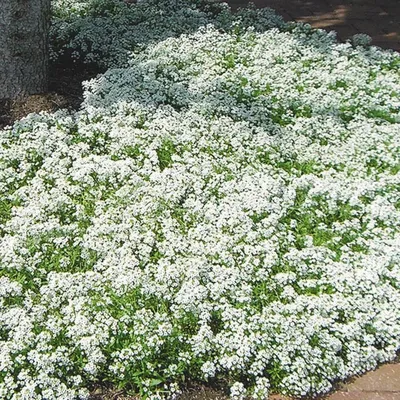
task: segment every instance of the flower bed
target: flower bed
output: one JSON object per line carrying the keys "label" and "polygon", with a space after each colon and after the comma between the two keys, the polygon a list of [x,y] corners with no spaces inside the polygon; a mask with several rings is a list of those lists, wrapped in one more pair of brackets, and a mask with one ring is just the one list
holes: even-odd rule
{"label": "flower bed", "polygon": [[262,31],[274,27],[283,27],[285,24],[282,17],[269,8],[257,9],[250,7],[241,10],[237,13],[233,14],[227,4],[215,1],[201,0],[139,0],[138,4],[122,0],[52,0],[52,22],[50,34],[51,44],[50,53],[53,61],[63,62],[73,60],[105,69],[118,66],[126,66],[132,53],[139,53],[149,45],[159,42],[168,38],[195,32],[201,27],[211,24],[218,29],[229,31],[247,28],[251,26]]}
{"label": "flower bed", "polygon": [[91,383],[102,381],[155,399],[176,394],[181,384],[188,380],[225,382],[236,400],[248,394],[263,400],[271,392],[300,395],[329,392],[333,382],[363,372],[395,357],[400,344],[400,173],[400,56],[396,53],[336,43],[334,36],[299,25],[287,25],[262,32],[241,27],[225,31],[208,26],[192,33],[151,45],[129,60],[129,67],[113,69],[85,84],[85,98],[80,112],[33,115],[0,132],[0,273],[1,369],[0,398],[13,399],[86,399]]}

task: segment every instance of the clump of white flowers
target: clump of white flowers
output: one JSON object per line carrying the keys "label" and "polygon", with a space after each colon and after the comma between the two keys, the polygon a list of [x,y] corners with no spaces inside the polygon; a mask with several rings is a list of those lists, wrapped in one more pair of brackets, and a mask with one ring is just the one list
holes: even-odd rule
{"label": "clump of white flowers", "polygon": [[131,59],[129,67],[114,69],[85,84],[85,99],[79,112],[31,115],[0,133],[0,397],[7,399],[86,399],[92,384],[100,380],[155,399],[179,394],[179,385],[188,378],[203,381],[222,380],[230,385],[232,398],[252,397],[262,399],[275,392],[297,395],[311,395],[330,391],[333,381],[363,372],[395,357],[400,345],[400,173],[400,57],[397,53],[336,43],[332,35],[293,24],[288,31],[251,29],[226,32],[208,26],[194,33],[156,43]]}
{"label": "clump of white flowers", "polygon": [[216,28],[231,31],[237,31],[252,26],[260,30],[264,30],[274,27],[285,27],[284,19],[269,8],[259,9],[249,7],[241,10],[237,13],[232,13],[227,3],[209,1],[205,0],[144,0],[136,2],[120,0],[52,0],[52,21],[50,33],[51,55],[52,60],[64,61],[66,57],[102,68],[125,66],[131,53],[138,53],[147,46],[184,33],[192,33],[209,24],[213,24]]}

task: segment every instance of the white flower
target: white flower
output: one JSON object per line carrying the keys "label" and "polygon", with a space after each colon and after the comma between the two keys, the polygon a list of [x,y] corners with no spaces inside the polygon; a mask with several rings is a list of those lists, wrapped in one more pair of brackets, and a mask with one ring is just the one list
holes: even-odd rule
{"label": "white flower", "polygon": [[236,382],[230,386],[230,398],[232,399],[239,400],[244,399],[244,398],[246,394],[246,390],[242,382]]}

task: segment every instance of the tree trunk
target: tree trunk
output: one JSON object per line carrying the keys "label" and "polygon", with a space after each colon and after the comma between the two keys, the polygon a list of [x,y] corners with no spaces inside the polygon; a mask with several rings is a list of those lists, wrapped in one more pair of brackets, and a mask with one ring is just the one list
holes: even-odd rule
{"label": "tree trunk", "polygon": [[46,92],[48,87],[48,36],[50,5],[50,0],[0,0],[0,99],[13,98],[30,94]]}

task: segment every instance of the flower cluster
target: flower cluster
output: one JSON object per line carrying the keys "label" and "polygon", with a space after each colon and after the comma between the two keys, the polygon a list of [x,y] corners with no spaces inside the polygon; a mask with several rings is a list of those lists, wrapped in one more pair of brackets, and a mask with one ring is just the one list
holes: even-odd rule
{"label": "flower cluster", "polygon": [[136,3],[122,0],[52,0],[52,22],[50,34],[51,44],[51,58],[61,62],[71,59],[94,65],[102,69],[119,66],[125,66],[131,53],[138,53],[150,44],[159,42],[170,37],[176,37],[184,33],[192,33],[209,24],[213,24],[216,28],[231,31],[242,30],[252,25],[259,30],[265,30],[274,27],[285,27],[284,19],[269,8],[257,9],[250,7],[233,14],[227,4],[213,1],[197,0],[143,0]]}
{"label": "flower cluster", "polygon": [[223,380],[230,385],[232,398],[267,398],[269,392],[305,395],[328,392],[334,381],[374,368],[379,363],[393,359],[400,345],[400,201],[400,55],[377,48],[337,44],[332,34],[293,24],[284,31],[272,27],[264,32],[253,29],[224,32],[208,25],[194,33],[156,43],[130,59],[128,67],[113,69],[85,84],[85,98],[80,112],[31,115],[0,133],[0,397],[7,399],[87,399],[91,384],[100,379],[154,399],[176,395],[184,379]]}

